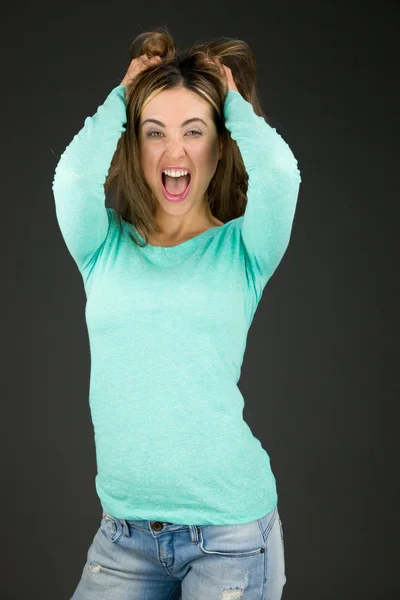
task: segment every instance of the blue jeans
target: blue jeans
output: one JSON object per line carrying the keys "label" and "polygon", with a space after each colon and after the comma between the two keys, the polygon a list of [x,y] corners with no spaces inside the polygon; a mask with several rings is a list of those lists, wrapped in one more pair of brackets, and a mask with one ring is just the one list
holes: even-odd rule
{"label": "blue jeans", "polygon": [[286,580],[285,570],[283,531],[277,506],[273,511],[258,520],[244,524],[223,526],[205,525],[183,525],[145,520],[125,520],[117,518],[103,511],[101,523],[87,554],[87,561],[83,569],[81,578],[71,600],[187,600],[226,600],[230,599],[251,600],[280,600]]}

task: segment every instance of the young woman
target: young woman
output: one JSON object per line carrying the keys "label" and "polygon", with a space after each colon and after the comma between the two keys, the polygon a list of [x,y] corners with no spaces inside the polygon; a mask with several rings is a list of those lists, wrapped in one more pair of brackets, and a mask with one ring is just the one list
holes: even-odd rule
{"label": "young woman", "polygon": [[[210,600],[240,598],[251,600],[279,600],[286,580],[282,523],[278,512],[276,483],[267,454],[242,417],[244,401],[238,386],[249,327],[265,287],[288,246],[301,179],[294,154],[262,113],[255,89],[255,58],[243,41],[226,39],[195,46],[179,56],[167,30],[145,33],[139,55],[132,60],[126,76],[68,145],[57,166],[53,186],[58,222],[66,244],[82,276],[87,298],[86,315],[91,351],[90,406],[95,435],[97,466],[95,485],[103,509],[101,522],[90,548],[73,600],[144,598],[151,600]],[[105,190],[115,192],[116,208],[105,208]]]}

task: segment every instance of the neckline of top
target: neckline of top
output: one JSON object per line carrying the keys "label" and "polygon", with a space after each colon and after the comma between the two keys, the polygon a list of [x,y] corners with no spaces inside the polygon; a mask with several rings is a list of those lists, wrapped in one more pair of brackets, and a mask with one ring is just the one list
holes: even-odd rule
{"label": "neckline of top", "polygon": [[[160,246],[149,243],[144,248],[150,248],[154,251],[166,251],[170,253],[176,252],[180,249],[185,248],[197,241],[198,239],[212,231],[220,229],[226,226],[228,224],[226,223],[222,225],[218,225],[211,227],[187,240],[178,244],[171,246]],[[144,239],[135,227],[135,230],[141,242],[144,242]]]}

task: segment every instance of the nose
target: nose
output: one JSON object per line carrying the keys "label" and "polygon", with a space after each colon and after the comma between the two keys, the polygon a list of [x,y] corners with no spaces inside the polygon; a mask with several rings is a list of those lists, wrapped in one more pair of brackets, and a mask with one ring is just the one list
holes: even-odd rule
{"label": "nose", "polygon": [[179,163],[180,159],[185,156],[184,143],[178,137],[178,140],[171,140],[167,142],[167,146],[166,155],[168,158],[167,162],[174,164],[174,162]]}
{"label": "nose", "polygon": [[166,162],[170,164],[179,164],[185,155],[185,153],[183,149],[179,147],[177,147],[171,148],[171,146],[165,156],[169,157]]}

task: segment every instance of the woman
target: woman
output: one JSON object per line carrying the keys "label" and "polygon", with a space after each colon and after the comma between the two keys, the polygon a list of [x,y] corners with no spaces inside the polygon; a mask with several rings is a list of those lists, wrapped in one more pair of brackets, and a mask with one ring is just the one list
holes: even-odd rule
{"label": "woman", "polygon": [[[227,39],[194,46],[179,57],[167,29],[143,34],[139,56],[132,60],[126,76],[68,145],[57,166],[53,186],[58,221],[64,240],[81,273],[87,298],[86,315],[91,351],[90,406],[95,435],[97,467],[95,485],[103,510],[101,523],[92,543],[73,600],[142,598],[152,600],[218,599],[279,600],[286,580],[282,524],[278,513],[276,484],[268,455],[242,418],[243,398],[237,386],[249,328],[266,284],[278,265],[288,245],[301,179],[294,154],[262,113],[255,89],[255,58],[245,42]],[[117,208],[105,208],[105,191],[114,190]]]}

